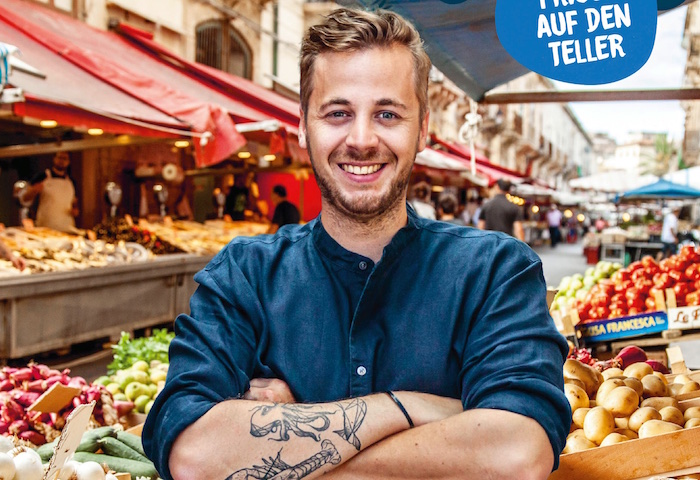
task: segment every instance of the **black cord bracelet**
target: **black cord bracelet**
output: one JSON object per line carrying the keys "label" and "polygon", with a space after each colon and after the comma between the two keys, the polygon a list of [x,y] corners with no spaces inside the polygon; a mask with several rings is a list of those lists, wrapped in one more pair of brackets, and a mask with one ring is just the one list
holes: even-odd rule
{"label": "black cord bracelet", "polygon": [[386,391],[385,393],[391,398],[401,411],[405,417],[411,429],[415,426],[410,416],[404,406],[392,391]]}

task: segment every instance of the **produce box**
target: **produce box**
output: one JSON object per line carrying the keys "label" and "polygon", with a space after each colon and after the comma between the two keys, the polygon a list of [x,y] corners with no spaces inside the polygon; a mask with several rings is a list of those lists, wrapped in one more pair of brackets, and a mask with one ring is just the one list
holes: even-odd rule
{"label": "produce box", "polygon": [[647,312],[641,314],[610,319],[596,320],[590,320],[577,324],[576,328],[580,333],[583,339],[588,342],[599,342],[641,336],[658,333],[667,330],[669,323],[667,313],[663,311]]}
{"label": "produce box", "polygon": [[700,456],[697,449],[700,444],[700,426],[644,439],[638,439],[560,456],[559,468],[549,476],[547,480],[628,480],[645,478],[653,475],[676,476],[700,472]]}
{"label": "produce box", "polygon": [[668,310],[667,312],[669,325],[668,326],[668,330],[677,330],[700,329],[700,306],[691,306],[677,307],[675,295],[673,289],[667,289],[666,294],[667,295],[666,302],[668,306]]}
{"label": "produce box", "polygon": [[601,233],[601,243],[606,244],[614,244],[625,243],[627,239],[627,236],[623,234],[609,233]]}

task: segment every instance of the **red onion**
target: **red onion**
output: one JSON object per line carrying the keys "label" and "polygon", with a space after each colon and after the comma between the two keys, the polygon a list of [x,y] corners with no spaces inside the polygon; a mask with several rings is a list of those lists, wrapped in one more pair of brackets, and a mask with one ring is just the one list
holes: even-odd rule
{"label": "red onion", "polygon": [[29,429],[29,425],[27,421],[23,419],[19,419],[14,421],[9,425],[8,432],[14,435],[16,435]]}
{"label": "red onion", "polygon": [[120,417],[127,415],[135,408],[135,404],[133,402],[129,401],[118,400],[114,400],[113,405],[117,412],[117,416]]}
{"label": "red onion", "polygon": [[20,405],[25,408],[25,409],[31,405],[40,397],[41,393],[29,391],[24,391],[18,390],[16,395],[12,398]]}
{"label": "red onion", "polygon": [[68,384],[68,386],[80,388],[87,386],[87,381],[82,377],[78,376],[71,378]]}
{"label": "red onion", "polygon": [[0,435],[4,434],[8,432],[10,423],[3,420],[0,420]]}
{"label": "red onion", "polygon": [[620,360],[622,364],[620,368],[624,369],[628,366],[634,363],[643,362],[647,361],[647,356],[645,352],[641,348],[631,345],[633,346],[626,346],[617,354],[615,358]]}
{"label": "red onion", "polygon": [[23,368],[16,371],[10,375],[10,379],[17,384],[18,384],[24,381],[29,381],[34,379],[32,369],[27,367],[28,368]]}
{"label": "red onion", "polygon": [[43,393],[45,390],[43,383],[44,384],[45,380],[41,379],[37,379],[26,383],[25,390],[26,390],[30,392],[34,392]]}
{"label": "red onion", "polygon": [[36,431],[32,430],[28,430],[20,433],[18,436],[21,439],[28,441],[37,446],[45,444],[46,440],[45,436]]}
{"label": "red onion", "polygon": [[646,360],[646,363],[650,365],[654,371],[659,372],[663,374],[669,374],[670,372],[668,368],[662,363],[656,360],[654,360],[648,359],[650,360]]}
{"label": "red onion", "polygon": [[5,379],[1,381],[0,382],[0,391],[9,391],[13,389],[14,387],[13,383],[9,379]]}

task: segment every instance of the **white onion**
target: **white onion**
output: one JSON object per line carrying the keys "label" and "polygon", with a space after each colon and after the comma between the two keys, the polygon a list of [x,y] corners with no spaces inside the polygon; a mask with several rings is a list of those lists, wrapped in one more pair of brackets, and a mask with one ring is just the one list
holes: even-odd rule
{"label": "white onion", "polygon": [[42,480],[44,471],[39,455],[34,452],[28,451],[24,451],[15,456],[13,460],[16,470],[14,480]]}
{"label": "white onion", "polygon": [[13,480],[15,475],[15,465],[11,456],[4,452],[0,452],[0,480]]}
{"label": "white onion", "polygon": [[68,460],[61,469],[59,473],[58,480],[69,480],[76,474],[78,466],[81,464],[74,460]]}
{"label": "white onion", "polygon": [[78,466],[77,471],[77,480],[105,480],[105,472],[102,466],[96,462],[92,461],[88,461],[83,463]]}
{"label": "white onion", "polygon": [[0,435],[0,453],[7,453],[11,451],[14,447],[14,443],[13,442],[10,438],[6,436]]}
{"label": "white onion", "polygon": [[111,473],[107,473],[105,477],[105,480],[118,480],[116,476],[112,473],[110,472]]}

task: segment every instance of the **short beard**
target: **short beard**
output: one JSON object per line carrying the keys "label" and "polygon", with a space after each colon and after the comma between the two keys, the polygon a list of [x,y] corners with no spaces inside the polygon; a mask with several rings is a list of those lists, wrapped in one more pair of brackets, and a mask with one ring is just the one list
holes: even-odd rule
{"label": "short beard", "polygon": [[[355,221],[363,223],[380,220],[386,215],[390,215],[399,208],[405,208],[405,200],[411,172],[412,164],[404,171],[399,171],[392,183],[388,192],[382,196],[376,196],[373,192],[358,201],[347,198],[332,180],[321,175],[316,168],[310,140],[307,132],[308,151],[313,171],[323,199],[339,213]],[[366,155],[336,151],[331,153],[331,159],[343,155],[349,159],[371,163],[371,159],[381,156],[376,151]],[[396,157],[391,154],[393,163],[398,164]]]}

